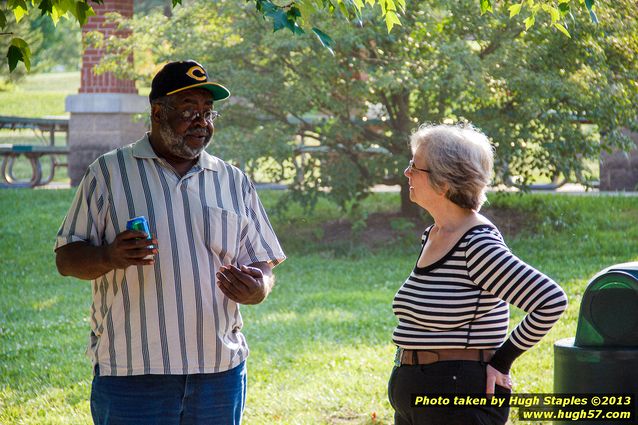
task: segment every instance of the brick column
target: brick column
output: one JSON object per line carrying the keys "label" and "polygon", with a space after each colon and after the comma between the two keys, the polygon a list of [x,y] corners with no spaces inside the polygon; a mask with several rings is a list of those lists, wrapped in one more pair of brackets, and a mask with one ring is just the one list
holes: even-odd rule
{"label": "brick column", "polygon": [[[71,113],[69,125],[69,175],[74,186],[79,183],[88,165],[102,154],[115,148],[129,144],[140,138],[146,130],[145,120],[137,116],[148,109],[148,99],[138,95],[134,81],[118,79],[111,73],[96,75],[93,70],[105,53],[104,49],[89,47],[83,51],[80,89],[77,95],[68,96],[66,100],[66,110]],[[91,3],[96,15],[91,17],[81,31],[84,39],[87,32],[98,31],[103,32],[105,40],[112,35],[127,36],[116,31],[116,25],[107,21],[105,14],[115,11],[126,17],[133,16],[133,0],[106,0],[101,4]],[[129,56],[128,61],[132,62],[133,58]]]}

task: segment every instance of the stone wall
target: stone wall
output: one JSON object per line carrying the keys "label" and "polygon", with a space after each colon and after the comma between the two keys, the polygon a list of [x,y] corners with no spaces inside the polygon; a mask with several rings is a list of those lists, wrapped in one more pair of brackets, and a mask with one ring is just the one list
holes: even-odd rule
{"label": "stone wall", "polygon": [[[98,108],[89,99],[98,99],[110,96],[105,94],[81,95],[67,97],[67,110],[72,111],[69,123],[69,147],[70,147],[68,172],[73,186],[78,185],[85,172],[86,168],[90,164],[102,154],[118,147],[130,144],[142,137],[148,128],[148,114],[138,114],[140,109],[144,109],[147,102],[146,98],[135,95],[111,95],[112,104],[110,109]],[[129,107],[121,100],[129,98]],[[118,97],[121,102],[116,102]]]}
{"label": "stone wall", "polygon": [[636,148],[629,152],[615,152],[611,154],[602,153],[600,159],[600,184],[599,189],[602,191],[638,191],[638,133],[625,132],[636,142]]}

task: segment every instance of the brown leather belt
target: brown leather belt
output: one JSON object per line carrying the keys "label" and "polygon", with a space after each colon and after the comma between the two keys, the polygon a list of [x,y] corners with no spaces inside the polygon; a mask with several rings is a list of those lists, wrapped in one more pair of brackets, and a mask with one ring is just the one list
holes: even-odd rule
{"label": "brown leather belt", "polygon": [[456,361],[460,360],[469,361],[481,361],[486,363],[490,361],[496,350],[462,349],[448,349],[416,350],[400,349],[399,359],[401,365],[425,365],[435,363],[441,361]]}

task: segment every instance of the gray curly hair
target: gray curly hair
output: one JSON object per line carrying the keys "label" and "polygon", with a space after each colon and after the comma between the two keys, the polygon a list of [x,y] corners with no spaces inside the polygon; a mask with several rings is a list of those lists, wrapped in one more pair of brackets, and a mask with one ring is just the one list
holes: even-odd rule
{"label": "gray curly hair", "polygon": [[421,152],[425,159],[425,167],[431,171],[428,176],[431,186],[438,191],[443,191],[447,188],[445,196],[459,206],[478,211],[486,200],[486,188],[490,182],[493,170],[493,149],[486,135],[470,124],[442,125],[423,124],[411,137],[410,143],[413,154]]}

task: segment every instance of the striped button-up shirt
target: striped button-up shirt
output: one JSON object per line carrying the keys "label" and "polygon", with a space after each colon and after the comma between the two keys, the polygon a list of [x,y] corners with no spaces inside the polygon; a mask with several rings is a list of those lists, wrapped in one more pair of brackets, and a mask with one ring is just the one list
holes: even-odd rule
{"label": "striped button-up shirt", "polygon": [[182,178],[153,151],[147,135],[136,143],[107,153],[89,166],[58,234],[55,249],[78,240],[98,246],[110,243],[124,230],[129,219],[139,216],[147,217],[151,233],[159,242],[154,265],[113,270],[92,281],[91,332],[87,353],[102,375],[118,376],[146,374],[181,374],[221,372],[235,367],[248,356],[248,346],[241,332],[242,320],[238,305],[223,294],[216,285],[215,274],[221,265],[266,262],[275,265],[286,259],[253,185],[242,171],[203,151],[196,165]]}

